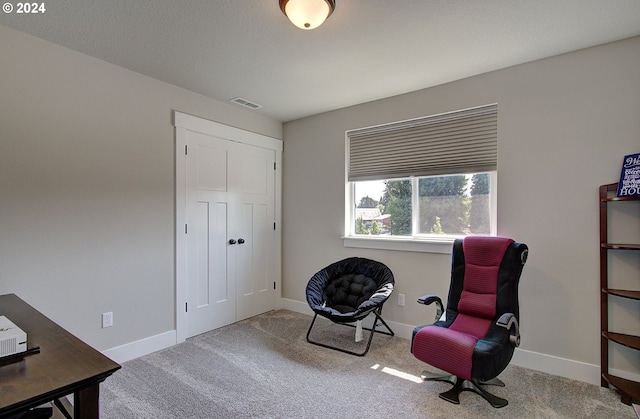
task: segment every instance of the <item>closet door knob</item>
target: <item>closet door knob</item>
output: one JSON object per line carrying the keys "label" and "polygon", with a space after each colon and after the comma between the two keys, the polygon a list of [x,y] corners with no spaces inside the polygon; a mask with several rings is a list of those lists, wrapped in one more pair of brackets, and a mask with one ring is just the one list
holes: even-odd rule
{"label": "closet door knob", "polygon": [[239,243],[237,244],[244,244],[245,242],[245,241],[243,238],[239,238],[237,242]]}
{"label": "closet door knob", "polygon": [[236,244],[236,240],[235,239],[231,239],[227,242],[231,245],[232,245]]}

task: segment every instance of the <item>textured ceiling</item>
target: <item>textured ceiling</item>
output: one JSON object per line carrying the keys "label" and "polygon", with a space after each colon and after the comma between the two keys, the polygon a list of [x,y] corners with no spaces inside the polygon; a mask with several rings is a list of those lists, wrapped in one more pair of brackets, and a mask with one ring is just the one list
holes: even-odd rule
{"label": "textured ceiling", "polygon": [[320,28],[310,31],[299,30],[287,21],[274,0],[47,0],[45,13],[28,15],[0,13],[1,24],[106,61],[221,101],[240,97],[264,106],[255,111],[284,122],[335,109],[412,91],[566,52],[640,35],[640,0],[337,0],[336,10]]}

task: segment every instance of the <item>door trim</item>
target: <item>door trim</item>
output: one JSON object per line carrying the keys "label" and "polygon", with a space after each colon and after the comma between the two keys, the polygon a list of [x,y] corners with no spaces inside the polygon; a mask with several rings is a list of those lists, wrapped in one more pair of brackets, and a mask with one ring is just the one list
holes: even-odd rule
{"label": "door trim", "polygon": [[282,156],[282,140],[255,133],[179,112],[174,110],[175,144],[175,279],[175,315],[176,343],[185,342],[187,335],[187,314],[185,310],[187,299],[186,254],[187,243],[185,229],[187,218],[186,205],[187,201],[186,184],[186,148],[187,130],[267,149],[275,150],[276,169],[275,174],[275,217],[276,227],[275,260],[277,266],[275,270],[276,294],[276,309],[282,308],[281,293],[281,232],[282,220],[281,216]]}

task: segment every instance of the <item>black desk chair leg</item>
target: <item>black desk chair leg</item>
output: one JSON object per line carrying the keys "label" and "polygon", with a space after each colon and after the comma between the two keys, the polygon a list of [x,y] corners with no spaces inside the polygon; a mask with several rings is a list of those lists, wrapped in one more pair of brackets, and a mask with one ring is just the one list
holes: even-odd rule
{"label": "black desk chair leg", "polygon": [[54,399],[54,403],[55,405],[66,419],[74,419],[59,399]]}

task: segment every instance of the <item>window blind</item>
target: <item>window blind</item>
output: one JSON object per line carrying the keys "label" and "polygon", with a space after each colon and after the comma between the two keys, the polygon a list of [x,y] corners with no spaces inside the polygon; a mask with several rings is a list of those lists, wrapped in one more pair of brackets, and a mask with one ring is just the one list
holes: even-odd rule
{"label": "window blind", "polygon": [[400,178],[415,176],[427,176],[492,171],[497,169],[497,104],[484,106],[360,129],[351,130],[346,132],[348,144],[348,180],[353,181]]}

